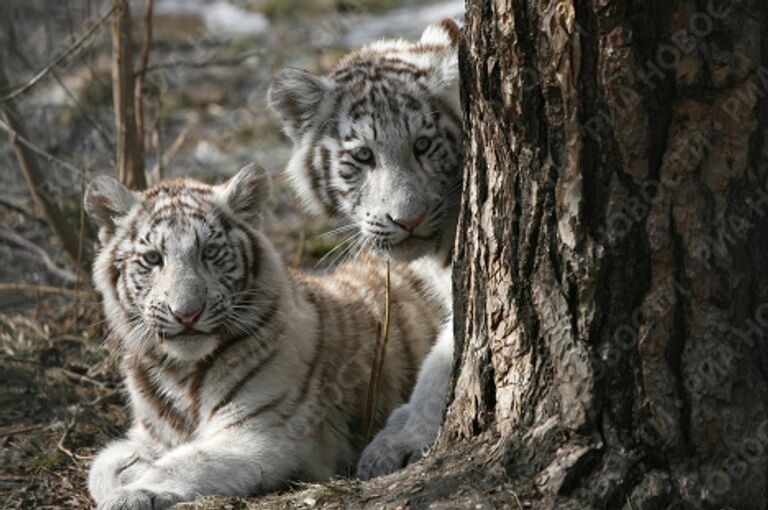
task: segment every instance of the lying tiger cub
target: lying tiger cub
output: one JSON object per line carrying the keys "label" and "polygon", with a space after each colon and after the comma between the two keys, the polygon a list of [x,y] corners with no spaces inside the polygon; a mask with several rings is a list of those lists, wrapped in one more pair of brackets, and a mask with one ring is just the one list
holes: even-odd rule
{"label": "lying tiger cub", "polygon": [[[269,186],[265,173],[251,164],[222,185],[210,186],[187,178],[163,182],[142,193],[132,192],[110,177],[98,177],[89,185],[85,199],[86,212],[98,223],[101,250],[94,264],[94,282],[101,296],[109,326],[125,351],[122,367],[133,413],[133,423],[126,437],[110,444],[97,456],[90,470],[89,489],[100,510],[162,509],[201,495],[248,495],[278,488],[291,480],[315,481],[352,473],[365,443],[368,386],[377,340],[384,322],[386,265],[371,255],[343,265],[330,274],[313,276],[287,270],[271,244],[258,229]],[[391,411],[408,398],[418,369],[437,334],[440,301],[422,290],[427,285],[404,264],[391,264],[391,309],[388,341],[372,428],[378,431]]]}

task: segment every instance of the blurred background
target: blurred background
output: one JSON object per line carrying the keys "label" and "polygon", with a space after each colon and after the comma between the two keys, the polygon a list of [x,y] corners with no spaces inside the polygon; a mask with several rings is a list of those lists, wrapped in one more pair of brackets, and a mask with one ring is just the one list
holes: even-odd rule
{"label": "blurred background", "polygon": [[[0,8],[0,250],[0,508],[87,508],[90,504],[83,484],[89,458],[97,447],[123,431],[127,423],[113,343],[107,341],[97,298],[90,289],[88,272],[96,234],[81,208],[84,187],[96,174],[116,175],[121,142],[117,135],[114,87],[126,77],[113,76],[113,32],[121,4],[108,0],[2,0]],[[138,146],[147,185],[166,177],[189,175],[214,183],[256,159],[276,177],[268,233],[289,265],[315,269],[332,265],[335,254],[325,257],[341,239],[322,234],[334,227],[325,220],[305,217],[280,174],[292,148],[265,105],[265,95],[272,74],[287,65],[323,74],[350,49],[384,36],[417,37],[427,25],[444,17],[461,18],[464,0],[152,0],[129,0],[130,22],[117,32],[133,42],[132,62],[127,63],[137,85],[122,96],[135,98]]]}

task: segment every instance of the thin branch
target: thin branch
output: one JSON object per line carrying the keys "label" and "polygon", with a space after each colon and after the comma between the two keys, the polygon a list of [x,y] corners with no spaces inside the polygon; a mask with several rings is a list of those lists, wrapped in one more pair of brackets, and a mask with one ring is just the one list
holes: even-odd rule
{"label": "thin branch", "polygon": [[117,141],[117,179],[131,189],[138,190],[146,188],[146,179],[144,171],[143,140],[138,139],[136,128],[136,113],[135,86],[133,64],[133,48],[130,4],[128,0],[114,0],[115,3],[121,6],[111,23],[112,47],[112,80],[113,102]]}
{"label": "thin branch", "polygon": [[146,8],[144,20],[144,25],[145,29],[142,49],[139,61],[139,67],[136,73],[134,95],[137,139],[139,144],[144,145],[144,137],[145,133],[144,120],[143,88],[146,76],[146,70],[148,65],[149,57],[152,45],[152,26],[153,0],[146,0]]}
{"label": "thin branch", "polygon": [[115,148],[115,143],[111,136],[107,131],[105,127],[101,125],[82,103],[68,88],[55,70],[52,74],[53,78],[57,81],[67,95],[76,107],[82,116],[96,131],[104,144],[113,156],[116,149]]}
{"label": "thin branch", "polygon": [[17,283],[0,283],[0,290],[15,290],[29,292],[33,292],[49,294],[56,294],[78,298],[85,296],[96,298],[95,292],[90,290],[74,289],[44,285],[21,283]]}
{"label": "thin branch", "polygon": [[162,105],[162,95],[159,87],[156,87],[156,92],[154,96],[155,102],[154,117],[152,127],[152,144],[155,151],[155,162],[151,174],[154,183],[158,182],[162,179],[163,171],[162,131],[161,117]]}
{"label": "thin branch", "polygon": [[180,67],[199,68],[214,66],[232,66],[240,64],[245,61],[254,56],[262,56],[265,52],[262,48],[245,52],[238,56],[226,59],[216,59],[215,55],[199,61],[181,60],[175,60],[147,66],[145,72],[152,72]]}
{"label": "thin branch", "polygon": [[[84,119],[94,128],[101,138],[105,146],[114,154],[115,150],[114,142],[109,134],[103,126],[99,123],[88,109],[72,92],[67,86],[56,71],[52,69],[51,75],[76,107]],[[11,52],[30,69],[34,69],[31,63],[24,53],[19,50],[15,43],[9,44]]]}
{"label": "thin branch", "polygon": [[104,22],[114,13],[119,4],[115,4],[101,17],[76,41],[62,52],[27,82],[10,88],[11,92],[1,97],[0,98],[0,103],[6,102],[24,93],[33,87],[56,67],[66,60],[77,55],[85,48],[87,43],[91,37]]}
{"label": "thin branch", "polygon": [[[25,129],[21,115],[12,100],[4,103],[0,103],[0,127],[10,134],[10,141],[32,197],[35,203],[71,261],[77,266],[79,257],[78,258],[77,240],[72,231],[67,224],[61,211],[57,205],[45,191],[46,175],[41,169],[33,152],[38,152],[29,147],[33,144],[21,142],[27,138]],[[7,83],[4,72],[3,62],[0,57],[0,85]],[[80,273],[89,274],[83,267],[79,267]],[[82,171],[77,172],[83,176]]]}
{"label": "thin branch", "polygon": [[7,209],[18,213],[39,224],[40,225],[47,226],[46,222],[35,214],[18,205],[4,199],[0,197],[0,206],[1,206]]}
{"label": "thin branch", "polygon": [[84,170],[76,167],[57,157],[34,144],[8,124],[4,120],[0,119],[0,129],[6,132],[10,137],[13,145],[21,144],[36,154],[44,158],[50,163],[54,163],[67,170],[73,173],[81,176],[85,176]]}
{"label": "thin branch", "polygon": [[180,132],[174,141],[166,151],[163,155],[161,159],[161,169],[167,167],[172,159],[179,151],[186,141],[192,129],[188,126],[185,126]]}
{"label": "thin branch", "polygon": [[76,283],[78,279],[77,274],[65,268],[60,267],[53,261],[49,255],[43,248],[29,240],[9,230],[0,229],[0,238],[4,239],[17,245],[37,255],[48,270],[53,274],[65,281],[71,283]]}

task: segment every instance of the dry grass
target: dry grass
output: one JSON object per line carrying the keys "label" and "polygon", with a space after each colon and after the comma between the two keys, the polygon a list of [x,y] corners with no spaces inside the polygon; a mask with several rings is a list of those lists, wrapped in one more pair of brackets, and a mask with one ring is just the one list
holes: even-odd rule
{"label": "dry grass", "polygon": [[100,445],[123,430],[127,421],[127,414],[122,400],[113,356],[101,340],[104,336],[96,306],[76,306],[73,300],[52,300],[37,308],[31,316],[12,313],[0,315],[0,381],[0,406],[4,410],[0,419],[0,440],[3,462],[0,472],[0,509],[43,509],[90,508],[90,501],[85,488],[88,461]]}

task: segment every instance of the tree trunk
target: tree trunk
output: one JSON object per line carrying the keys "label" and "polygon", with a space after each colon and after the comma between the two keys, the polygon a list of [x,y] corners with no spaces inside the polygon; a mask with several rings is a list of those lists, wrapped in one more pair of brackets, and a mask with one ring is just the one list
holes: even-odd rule
{"label": "tree trunk", "polygon": [[768,166],[765,140],[768,108],[768,7],[763,0],[602,1],[570,0],[489,0],[468,2],[465,35],[461,56],[463,106],[467,128],[464,196],[455,257],[457,361],[454,393],[437,446],[438,453],[458,441],[489,441],[503,450],[507,475],[533,478],[542,500],[554,506],[642,509],[701,508],[765,509],[768,504]]}
{"label": "tree trunk", "polygon": [[137,127],[137,102],[141,101],[140,91],[136,92],[133,65],[133,48],[130,4],[129,0],[114,0],[118,5],[112,23],[112,41],[113,47],[112,68],[113,98],[118,146],[117,151],[117,178],[128,187],[135,190],[140,190],[146,188],[146,181],[144,170],[143,140],[139,135]]}

